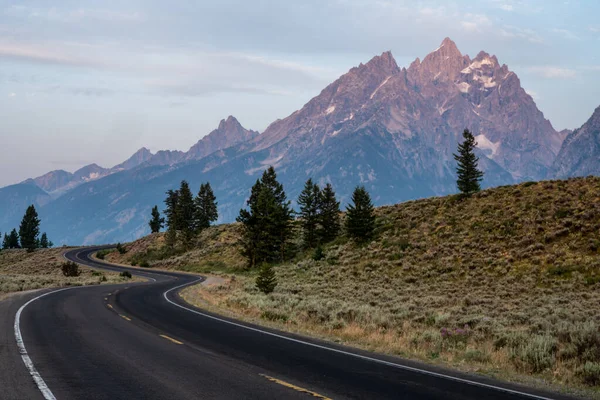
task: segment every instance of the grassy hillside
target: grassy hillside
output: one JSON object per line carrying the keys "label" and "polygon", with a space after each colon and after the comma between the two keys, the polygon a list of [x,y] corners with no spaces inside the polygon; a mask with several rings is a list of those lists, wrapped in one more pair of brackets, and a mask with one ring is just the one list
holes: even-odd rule
{"label": "grassy hillside", "polygon": [[414,201],[377,209],[377,237],[371,242],[361,247],[343,238],[325,248],[325,259],[312,260],[312,251],[299,252],[295,259],[275,268],[279,283],[274,293],[265,297],[254,288],[255,271],[243,271],[244,262],[236,245],[239,227],[227,225],[210,228],[198,241],[198,249],[188,253],[171,256],[160,249],[162,235],[155,235],[130,245],[127,255],[110,254],[107,259],[122,261],[143,260],[154,266],[204,272],[213,270],[227,275],[227,283],[209,288],[193,287],[183,293],[189,301],[259,322],[344,342],[348,344],[519,380],[532,375],[546,383],[596,388],[600,385],[600,196],[600,178],[587,178],[524,184],[487,190],[465,200],[452,196]]}
{"label": "grassy hillside", "polygon": [[65,277],[60,267],[65,260],[62,256],[66,249],[59,248],[55,249],[39,249],[30,254],[25,250],[4,250],[0,252],[0,299],[8,293],[50,287],[73,286],[87,285],[103,283],[121,283],[129,280],[120,276],[116,273],[104,272],[97,272],[81,266],[81,275],[77,277]]}

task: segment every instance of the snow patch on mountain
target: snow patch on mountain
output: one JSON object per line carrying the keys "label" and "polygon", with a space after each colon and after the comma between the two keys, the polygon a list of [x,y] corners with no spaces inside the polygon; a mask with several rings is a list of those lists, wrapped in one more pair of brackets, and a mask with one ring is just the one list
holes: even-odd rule
{"label": "snow patch on mountain", "polygon": [[337,106],[333,105],[329,107],[328,107],[325,112],[326,115],[328,115],[334,112],[336,108],[336,107]]}
{"label": "snow patch on mountain", "polygon": [[381,87],[382,87],[388,82],[391,77],[391,75],[390,75],[378,86],[370,96],[370,99],[374,99],[373,98]]}
{"label": "snow patch on mountain", "polygon": [[477,143],[477,147],[489,154],[488,157],[492,158],[496,155],[501,143],[500,141],[496,142],[491,142],[485,135],[481,134],[475,137]]}

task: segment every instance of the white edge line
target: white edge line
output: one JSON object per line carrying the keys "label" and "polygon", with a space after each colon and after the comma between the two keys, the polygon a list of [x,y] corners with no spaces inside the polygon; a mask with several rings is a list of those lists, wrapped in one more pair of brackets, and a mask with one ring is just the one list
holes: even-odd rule
{"label": "white edge line", "polygon": [[37,370],[27,352],[20,329],[20,318],[23,311],[28,305],[37,300],[48,295],[67,290],[79,288],[82,287],[70,287],[61,289],[60,289],[45,293],[30,300],[20,307],[15,316],[14,331],[16,342],[22,359],[26,367],[38,388],[46,400],[57,400]]}
{"label": "white edge line", "polygon": [[224,323],[285,340],[337,353],[346,355],[396,368],[410,371],[445,379],[476,386],[486,388],[539,400],[553,400],[553,399],[523,392],[470,380],[434,372],[391,362],[375,358],[349,352],[293,338],[263,330],[255,328],[220,318],[194,310],[176,303],[170,300],[167,295],[171,292],[186,286],[192,285],[202,280],[203,278],[198,279],[198,280],[172,288],[163,293],[164,298],[170,303],[178,307],[193,313]]}
{"label": "white edge line", "polygon": [[[27,302],[20,307],[15,315],[14,329],[14,333],[18,349],[22,359],[27,369],[41,393],[46,400],[56,400],[56,398],[52,392],[35,367],[26,349],[20,327],[20,318],[22,313],[27,306],[33,302],[46,296],[52,294],[67,290],[87,287],[85,286],[77,286],[75,287],[71,287],[54,290],[43,294],[32,299]],[[79,256],[80,252],[75,253],[75,258],[81,259]],[[150,279],[156,283],[156,279],[146,276],[144,277]],[[71,261],[66,256],[66,252],[62,256],[67,260]]]}

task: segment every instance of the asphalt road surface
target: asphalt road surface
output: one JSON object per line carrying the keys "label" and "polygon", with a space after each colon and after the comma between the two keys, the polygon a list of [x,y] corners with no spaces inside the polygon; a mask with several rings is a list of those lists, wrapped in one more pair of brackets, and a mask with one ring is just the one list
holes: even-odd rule
{"label": "asphalt road surface", "polygon": [[[0,399],[242,399],[562,399],[568,397],[450,371],[264,328],[223,317],[192,307],[178,296],[178,290],[201,279],[195,276],[161,271],[130,269],[131,273],[149,278],[149,282],[38,291],[14,296],[0,303]],[[97,249],[88,248],[68,252],[66,258],[92,267],[120,271],[128,269],[106,264],[89,258]]]}

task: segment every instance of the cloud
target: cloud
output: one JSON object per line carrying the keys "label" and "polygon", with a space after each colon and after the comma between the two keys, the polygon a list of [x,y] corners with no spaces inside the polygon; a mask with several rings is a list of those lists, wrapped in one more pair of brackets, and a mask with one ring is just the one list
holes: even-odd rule
{"label": "cloud", "polygon": [[572,69],[552,66],[535,66],[533,67],[529,67],[528,70],[529,71],[545,78],[554,79],[569,79],[577,77],[577,71]]}
{"label": "cloud", "polygon": [[552,30],[554,33],[560,34],[563,38],[571,40],[581,40],[581,38],[572,32],[566,29],[556,29],[556,28]]}
{"label": "cloud", "polygon": [[12,92],[8,94],[8,97],[16,97],[17,95],[16,93]]}
{"label": "cloud", "polygon": [[127,23],[144,21],[145,17],[141,12],[135,11],[128,12],[124,11],[117,11],[102,9],[95,9],[83,8],[62,10],[55,7],[50,8],[32,7],[21,5],[14,5],[5,10],[5,14],[11,17],[17,17],[33,19],[40,19],[52,22],[70,23],[77,22],[81,22],[87,20],[93,20],[105,22],[120,22]]}
{"label": "cloud", "polygon": [[533,30],[528,28],[522,28],[510,25],[504,25],[500,30],[500,35],[507,38],[516,39],[523,39],[528,41],[532,43],[543,43],[543,38]]}
{"label": "cloud", "polygon": [[492,22],[486,15],[482,14],[473,14],[469,13],[464,16],[464,20],[460,22],[463,29],[469,32],[482,32],[484,29],[492,26]]}
{"label": "cloud", "polygon": [[187,82],[179,80],[156,80],[145,83],[152,93],[163,95],[172,96],[192,97],[207,96],[222,93],[256,94],[271,95],[286,95],[291,94],[284,90],[276,88],[263,87],[240,84],[225,84],[217,82],[213,83],[196,81]]}
{"label": "cloud", "polygon": [[509,4],[502,4],[498,7],[501,9],[505,11],[509,11],[509,12],[514,10],[514,9],[513,5]]}

